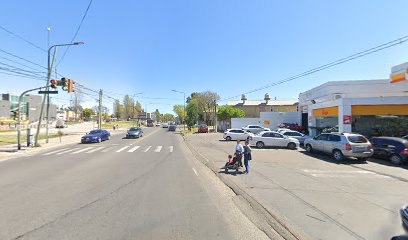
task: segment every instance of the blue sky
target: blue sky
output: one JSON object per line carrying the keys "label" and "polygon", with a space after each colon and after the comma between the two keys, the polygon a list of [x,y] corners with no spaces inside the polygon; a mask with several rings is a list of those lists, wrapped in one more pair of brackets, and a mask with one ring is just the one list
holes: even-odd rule
{"label": "blue sky", "polygon": [[[183,103],[182,94],[173,93],[171,88],[188,93],[209,90],[218,92],[223,99],[282,79],[408,34],[404,9],[408,9],[408,0],[384,1],[355,1],[351,0],[331,1],[324,0],[296,1],[257,0],[251,1],[223,0],[170,1],[160,0],[138,1],[94,1],[76,40],[85,41],[85,45],[72,47],[58,68],[58,72],[71,78],[92,89],[104,89],[110,96],[122,99],[122,94],[143,92],[139,99],[150,112],[157,108],[162,112],[171,112],[172,104]],[[0,25],[47,49],[47,26],[51,26],[51,44],[66,43],[70,41],[80,21],[88,2],[84,0],[62,1],[27,1],[15,0],[2,3]],[[299,93],[328,81],[388,78],[392,66],[408,61],[408,43],[406,43],[282,85],[247,95],[248,99],[262,99],[266,92],[278,99],[297,99]],[[47,58],[45,53],[0,30],[0,48],[45,66]],[[19,93],[26,89],[43,85],[41,81],[0,74],[0,92]],[[54,97],[54,102],[68,105],[70,96],[62,91],[59,95]],[[84,105],[88,107],[96,104],[93,97],[86,96]],[[111,108],[111,101],[107,98],[104,104]],[[64,51],[61,47],[58,53],[60,58]],[[10,57],[0,51],[0,57]],[[9,63],[1,58],[0,62]]]}

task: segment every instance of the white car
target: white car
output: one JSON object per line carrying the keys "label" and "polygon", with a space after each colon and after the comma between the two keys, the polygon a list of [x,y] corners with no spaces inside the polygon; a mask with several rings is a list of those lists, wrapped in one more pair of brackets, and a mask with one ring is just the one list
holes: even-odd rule
{"label": "white car", "polygon": [[235,128],[233,129],[226,129],[228,130],[224,132],[224,134],[223,138],[228,141],[235,140],[247,140],[248,138],[249,137],[254,135],[250,132],[241,129],[237,129]]}
{"label": "white car", "polygon": [[251,132],[255,134],[263,131],[270,131],[270,129],[269,128],[265,128],[258,125],[247,125],[247,126],[242,128],[242,130]]}
{"label": "white car", "polygon": [[293,150],[297,148],[299,148],[300,145],[299,140],[289,137],[283,135],[277,132],[269,131],[263,131],[256,135],[250,137],[249,140],[251,146],[255,146],[258,148],[262,148],[266,146],[279,147],[285,147]]}
{"label": "white car", "polygon": [[169,124],[167,123],[163,123],[162,126],[162,128],[168,128],[169,126]]}

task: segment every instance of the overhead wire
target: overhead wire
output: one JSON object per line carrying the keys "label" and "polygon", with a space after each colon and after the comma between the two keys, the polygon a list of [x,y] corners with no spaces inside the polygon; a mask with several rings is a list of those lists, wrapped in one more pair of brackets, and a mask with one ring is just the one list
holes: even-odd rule
{"label": "overhead wire", "polygon": [[[320,66],[301,73],[284,79],[264,86],[242,93],[243,94],[249,94],[275,86],[306,76],[310,75],[317,72],[330,68],[355,59],[363,57],[394,46],[399,45],[408,41],[408,35],[377,46],[357,53],[351,55],[326,64]],[[221,102],[235,98],[241,96],[241,94],[219,100]]]}
{"label": "overhead wire", "polygon": [[0,25],[0,29],[1,29],[6,32],[14,36],[15,37],[16,37],[30,45],[44,52],[46,52],[48,51],[43,48],[19,35],[4,27]]}
{"label": "overhead wire", "polygon": [[[89,10],[92,4],[93,0],[90,0],[85,11],[74,35],[70,43],[72,44],[75,40],[81,28],[84,21],[87,16]],[[64,59],[66,55],[70,48],[68,45],[64,52],[62,56],[58,62],[56,66],[57,67],[59,66]]]}

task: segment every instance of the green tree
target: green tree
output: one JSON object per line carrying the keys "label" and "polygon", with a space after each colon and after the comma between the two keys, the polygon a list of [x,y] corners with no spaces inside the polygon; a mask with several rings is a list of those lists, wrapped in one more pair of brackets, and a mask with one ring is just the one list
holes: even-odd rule
{"label": "green tree", "polygon": [[191,99],[187,105],[186,108],[186,123],[189,127],[194,126],[194,125],[199,119],[199,105],[197,100],[195,99]]}
{"label": "green tree", "polygon": [[129,117],[133,117],[135,108],[135,103],[133,99],[133,98],[128,95],[125,95],[123,101],[123,105],[125,117],[127,120]]}
{"label": "green tree", "polygon": [[123,106],[118,99],[116,99],[113,104],[113,114],[114,114],[116,118],[120,119],[125,117],[124,114],[124,108]]}
{"label": "green tree", "polygon": [[184,121],[185,119],[186,111],[185,113],[184,106],[182,105],[174,105],[173,107],[173,111],[178,117],[178,119]]}
{"label": "green tree", "polygon": [[94,115],[94,111],[92,109],[86,108],[87,109],[83,109],[82,113],[83,117],[85,120],[89,120],[91,117],[92,116]]}
{"label": "green tree", "polygon": [[245,117],[245,112],[241,109],[235,108],[231,106],[220,106],[217,110],[217,114],[218,120],[223,121],[230,121],[232,117],[233,118],[241,118]]}
{"label": "green tree", "polygon": [[110,115],[107,113],[103,113],[102,116],[103,121],[108,121],[110,119]]}
{"label": "green tree", "polygon": [[171,113],[167,113],[162,116],[162,120],[163,122],[167,122],[174,121],[175,118],[174,115],[170,114]]}
{"label": "green tree", "polygon": [[161,115],[158,109],[157,108],[155,112],[154,115],[155,113],[155,118],[157,122],[161,121]]}

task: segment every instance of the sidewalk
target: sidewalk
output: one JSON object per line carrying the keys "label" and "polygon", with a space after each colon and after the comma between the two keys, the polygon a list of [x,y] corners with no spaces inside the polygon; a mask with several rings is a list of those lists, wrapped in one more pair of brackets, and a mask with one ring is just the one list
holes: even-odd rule
{"label": "sidewalk", "polygon": [[[17,151],[17,144],[15,144],[0,146],[0,161],[8,160],[13,158],[30,155],[39,152],[49,150],[55,148],[60,147],[71,144],[79,143],[81,138],[85,133],[75,133],[61,137],[61,143],[59,137],[49,139],[49,144],[45,143],[45,140],[40,140],[39,143],[42,147],[27,147],[25,141],[22,145],[22,149],[19,151]],[[122,130],[110,131],[112,136],[120,134],[123,134],[127,131],[124,129],[120,129]]]}
{"label": "sidewalk", "polygon": [[222,134],[189,134],[184,136],[186,143],[197,152],[198,158],[212,170],[230,187],[239,194],[247,194],[263,207],[284,226],[292,229],[295,235],[303,236],[298,239],[387,239],[403,233],[399,215],[399,208],[408,200],[408,193],[401,191],[408,187],[408,183],[400,177],[407,170],[403,168],[393,168],[373,162],[361,163],[346,162],[341,164],[330,161],[330,157],[315,155],[309,156],[303,151],[294,151],[283,149],[253,149],[253,159],[250,163],[250,174],[225,174],[222,168],[227,160],[227,155],[233,153],[235,148],[235,142],[227,142],[222,140]]}

